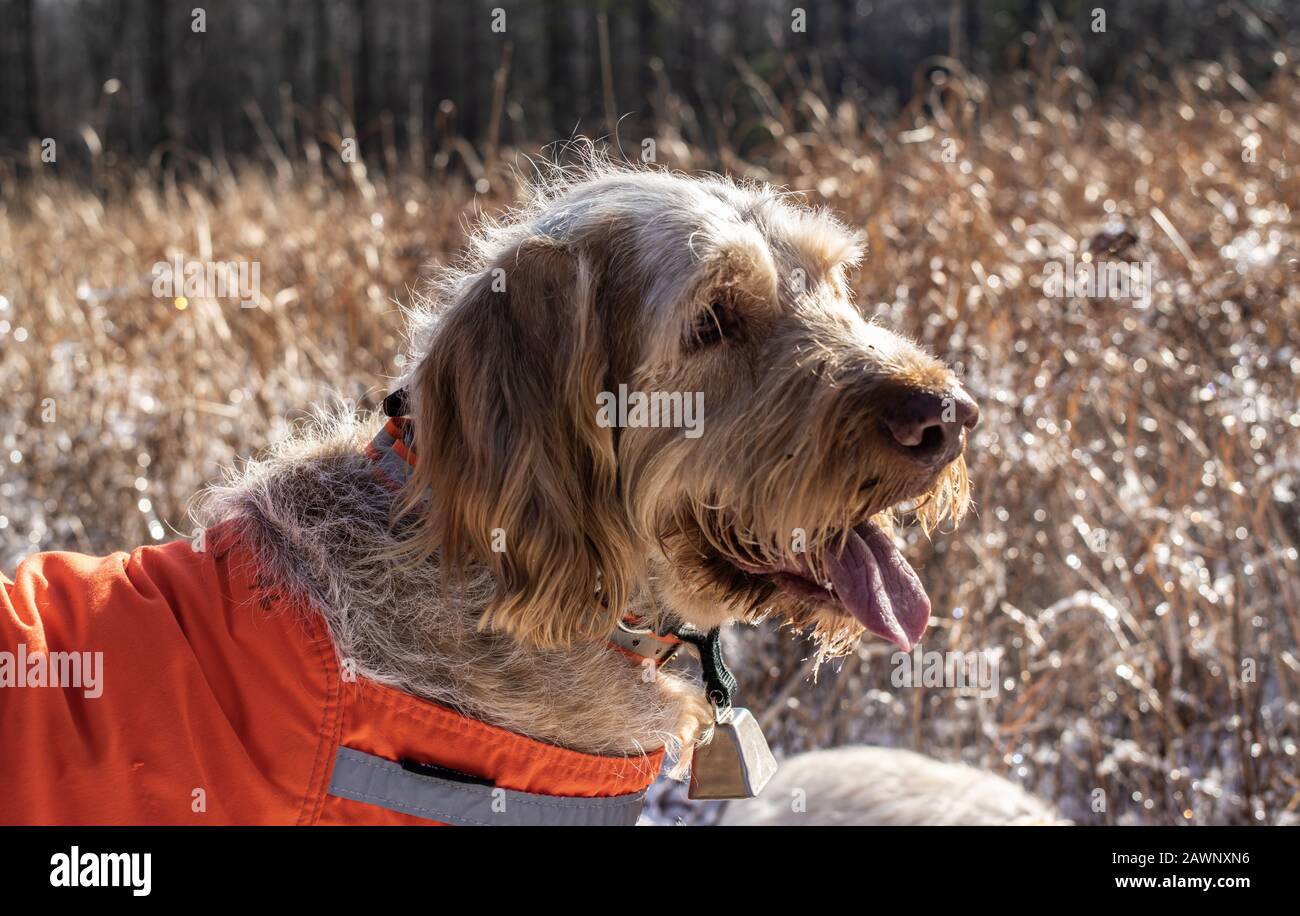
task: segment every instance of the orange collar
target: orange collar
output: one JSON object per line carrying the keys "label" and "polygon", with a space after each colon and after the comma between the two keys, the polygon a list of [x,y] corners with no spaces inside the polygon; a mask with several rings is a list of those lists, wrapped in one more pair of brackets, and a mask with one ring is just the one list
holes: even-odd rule
{"label": "orange collar", "polygon": [[[395,416],[389,418],[386,424],[367,446],[366,455],[373,462],[376,476],[384,486],[395,492],[401,490],[408,481],[415,466],[414,433],[413,424],[409,417]],[[638,664],[653,663],[657,669],[673,659],[684,641],[675,633],[661,633],[646,625],[638,615],[627,614],[608,639],[609,646]]]}

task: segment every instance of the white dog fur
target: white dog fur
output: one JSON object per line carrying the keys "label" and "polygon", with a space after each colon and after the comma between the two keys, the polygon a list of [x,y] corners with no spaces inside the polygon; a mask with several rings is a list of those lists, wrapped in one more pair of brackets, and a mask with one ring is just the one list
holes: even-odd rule
{"label": "white dog fur", "polygon": [[873,747],[845,747],[801,754],[783,761],[780,770],[758,799],[729,803],[720,822],[723,826],[928,826],[1052,825],[1068,823],[1052,806],[1008,780],[963,764],[942,762],[907,750]]}

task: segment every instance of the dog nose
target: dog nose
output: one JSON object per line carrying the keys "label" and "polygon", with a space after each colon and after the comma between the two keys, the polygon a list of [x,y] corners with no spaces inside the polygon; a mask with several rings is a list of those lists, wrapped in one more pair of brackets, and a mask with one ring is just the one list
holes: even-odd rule
{"label": "dog nose", "polygon": [[941,459],[950,460],[955,456],[954,448],[959,448],[962,429],[974,429],[979,420],[980,410],[971,397],[960,387],[947,392],[933,392],[915,389],[901,391],[891,399],[883,414],[884,423],[895,442],[914,458],[924,463],[934,463]]}

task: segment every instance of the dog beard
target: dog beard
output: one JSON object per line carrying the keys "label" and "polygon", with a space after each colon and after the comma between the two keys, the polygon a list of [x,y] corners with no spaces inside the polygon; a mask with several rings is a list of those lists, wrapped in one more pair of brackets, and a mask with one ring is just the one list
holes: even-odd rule
{"label": "dog beard", "polygon": [[[923,637],[931,617],[931,603],[919,576],[894,542],[891,532],[896,508],[868,514],[873,507],[869,502],[843,510],[832,525],[812,530],[810,546],[798,549],[753,535],[753,528],[737,521],[732,513],[695,503],[679,511],[660,545],[681,593],[687,594],[689,606],[721,605],[735,617],[752,623],[772,616],[811,636],[818,645],[819,661],[848,653],[866,631],[908,651]],[[927,533],[945,518],[959,519],[969,503],[964,463],[959,459],[930,481],[927,491],[901,502]],[[886,495],[881,487],[872,501],[876,503],[905,494],[899,489]]]}

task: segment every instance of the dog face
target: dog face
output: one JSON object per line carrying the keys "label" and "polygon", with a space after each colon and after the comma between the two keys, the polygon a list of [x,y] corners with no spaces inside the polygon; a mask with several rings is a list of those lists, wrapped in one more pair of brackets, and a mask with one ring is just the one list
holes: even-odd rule
{"label": "dog face", "polygon": [[658,173],[612,172],[552,190],[516,221],[484,232],[468,269],[447,279],[410,385],[416,415],[417,467],[401,509],[418,515],[410,542],[418,555],[440,550],[446,564],[485,562],[496,576],[497,593],[482,623],[543,646],[609,634],[638,586],[652,593],[660,607],[701,628],[773,615],[816,634],[826,655],[846,650],[865,629],[909,649],[925,628],[930,605],[919,582],[888,536],[889,510],[908,502],[926,526],[963,511],[968,497],[962,451],[979,411],[947,368],[908,341],[863,318],[850,297],[845,275],[861,254],[858,241],[827,215],[793,206],[770,192]]}

